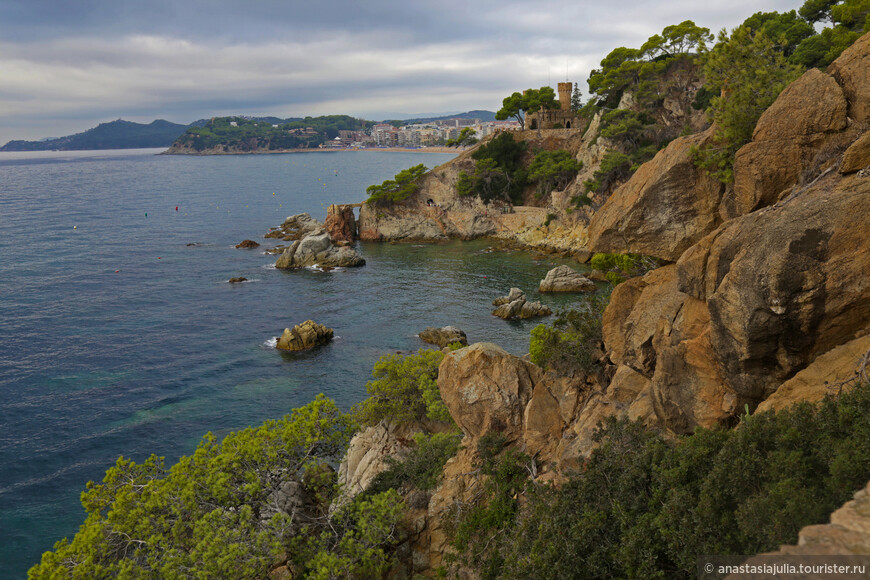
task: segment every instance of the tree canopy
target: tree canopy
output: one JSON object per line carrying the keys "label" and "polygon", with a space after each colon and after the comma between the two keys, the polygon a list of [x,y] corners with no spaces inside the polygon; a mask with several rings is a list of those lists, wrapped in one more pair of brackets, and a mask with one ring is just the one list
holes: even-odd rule
{"label": "tree canopy", "polygon": [[[121,457],[99,485],[90,481],[81,499],[88,517],[72,541],[61,540],[29,572],[29,578],[111,579],[263,578],[284,551],[308,577],[323,578],[365,575],[382,570],[389,560],[381,547],[390,540],[403,505],[395,491],[351,503],[326,518],[326,509],[333,494],[331,470],[324,466],[339,459],[356,427],[354,421],[323,395],[279,420],[230,434],[220,442],[208,433],[195,451],[167,470],[162,457],[152,456],[141,464]],[[318,503],[322,518],[311,520],[276,508],[276,492],[288,481],[298,481]]]}
{"label": "tree canopy", "polygon": [[502,108],[496,112],[496,120],[505,120],[513,116],[520,124],[521,128],[525,129],[525,115],[534,113],[543,109],[555,109],[559,107],[553,87],[545,86],[538,89],[528,89],[523,93],[515,92],[511,95],[503,100]]}
{"label": "tree canopy", "polygon": [[478,139],[475,137],[476,131],[470,127],[465,127],[460,132],[459,136],[454,139],[450,139],[446,142],[446,146],[451,147],[456,147],[472,145],[478,142]]}
{"label": "tree canopy", "polygon": [[757,12],[745,20],[742,24],[756,33],[763,33],[781,49],[786,57],[790,56],[805,39],[815,35],[815,31],[810,23],[800,17],[796,10],[783,13],[773,12]]}
{"label": "tree canopy", "polygon": [[[702,50],[712,38],[709,29],[695,25],[690,19],[678,24],[665,27],[661,34],[652,35],[639,49],[619,47],[610,52],[601,62],[600,68],[592,71],[588,81],[590,93],[596,96],[600,104],[613,108],[617,105],[624,91],[660,74],[675,60],[688,57],[695,51]],[[639,99],[644,100],[647,96],[640,90]]]}
{"label": "tree canopy", "polygon": [[417,182],[426,172],[428,169],[425,165],[420,164],[404,170],[394,176],[393,180],[385,180],[381,185],[371,185],[366,190],[369,195],[367,203],[374,203],[378,202],[393,203],[403,201],[418,190],[420,186]]}
{"label": "tree canopy", "polygon": [[555,189],[564,189],[582,167],[582,163],[577,161],[568,151],[561,149],[553,151],[541,151],[536,154],[529,167],[528,180],[538,182],[538,197],[548,194]]}
{"label": "tree canopy", "polygon": [[696,161],[709,172],[724,182],[733,180],[732,170],[734,155],[741,146],[750,141],[756,124],[762,113],[771,105],[782,90],[804,71],[801,67],[789,63],[780,48],[763,33],[753,33],[752,29],[744,25],[735,29],[730,35],[723,29],[719,34],[717,43],[704,57],[704,71],[709,89],[721,95],[712,97],[710,107],[711,116],[716,125],[715,145],[699,152]]}

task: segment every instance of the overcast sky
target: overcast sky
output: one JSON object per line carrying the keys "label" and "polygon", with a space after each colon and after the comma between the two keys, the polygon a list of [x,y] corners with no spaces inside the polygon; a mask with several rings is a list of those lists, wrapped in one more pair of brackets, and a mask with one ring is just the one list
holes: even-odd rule
{"label": "overcast sky", "polygon": [[475,109],[498,110],[502,98],[514,91],[568,80],[579,83],[585,95],[587,74],[616,46],[637,47],[665,26],[689,19],[714,31],[734,27],[755,11],[785,11],[798,8],[803,0],[667,0],[663,1],[547,0],[161,0],[0,0],[0,145],[11,139],[34,139],[72,134],[118,118],[142,122],[162,118],[183,124],[205,117],[235,114],[289,116],[345,114],[377,120],[399,114],[457,112]]}

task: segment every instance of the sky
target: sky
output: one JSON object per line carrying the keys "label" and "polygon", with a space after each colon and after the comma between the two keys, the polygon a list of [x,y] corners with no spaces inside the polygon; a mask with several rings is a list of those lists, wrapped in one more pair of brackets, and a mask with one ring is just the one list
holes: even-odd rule
{"label": "sky", "polygon": [[714,31],[735,26],[756,11],[785,11],[799,8],[803,0],[665,0],[595,0],[163,0],[0,0],[0,145],[12,139],[35,139],[73,134],[117,118],[145,123],[161,118],[182,124],[214,116],[241,115],[285,117],[342,113],[373,120],[423,114],[462,112],[475,109],[498,110],[504,97],[515,91],[565,81],[578,82],[585,98],[588,74],[615,46],[637,47],[666,26],[689,19]]}

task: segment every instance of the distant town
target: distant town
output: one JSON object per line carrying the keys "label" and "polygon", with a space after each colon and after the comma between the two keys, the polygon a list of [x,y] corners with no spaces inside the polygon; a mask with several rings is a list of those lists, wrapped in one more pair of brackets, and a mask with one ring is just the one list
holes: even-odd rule
{"label": "distant town", "polygon": [[339,131],[339,135],[321,145],[322,148],[351,148],[384,147],[415,148],[447,145],[448,141],[458,139],[462,130],[467,127],[473,130],[475,138],[480,139],[499,131],[520,128],[519,123],[513,120],[499,121],[482,121],[478,119],[455,118],[400,126],[388,123],[375,124],[369,131]]}

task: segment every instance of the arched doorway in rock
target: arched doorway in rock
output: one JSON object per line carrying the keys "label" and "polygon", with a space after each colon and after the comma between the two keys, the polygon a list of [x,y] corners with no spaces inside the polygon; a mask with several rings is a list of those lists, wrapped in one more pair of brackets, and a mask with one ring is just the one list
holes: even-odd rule
{"label": "arched doorway in rock", "polygon": [[537,129],[537,119],[533,119],[531,122],[530,129],[535,130],[533,129]]}
{"label": "arched doorway in rock", "polygon": [[570,129],[571,127],[571,123],[570,121],[566,121],[566,126],[565,124],[566,129]]}

